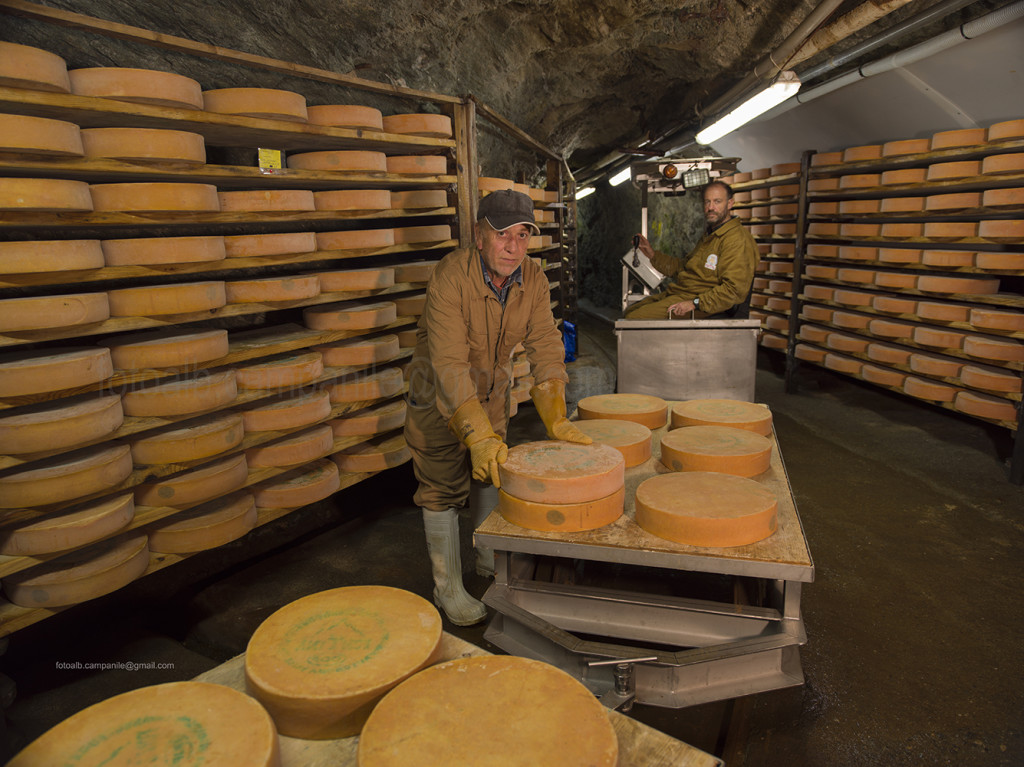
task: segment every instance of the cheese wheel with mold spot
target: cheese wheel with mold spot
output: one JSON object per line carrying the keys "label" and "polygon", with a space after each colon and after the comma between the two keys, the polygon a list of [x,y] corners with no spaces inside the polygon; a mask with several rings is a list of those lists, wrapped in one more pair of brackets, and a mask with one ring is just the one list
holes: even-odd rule
{"label": "cheese wheel with mold spot", "polygon": [[0,397],[11,397],[56,391],[96,383],[112,376],[113,370],[109,349],[54,349],[23,351],[0,355]]}
{"label": "cheese wheel with mold spot", "polygon": [[132,520],[134,513],[133,495],[129,493],[109,498],[89,501],[41,518],[35,515],[20,519],[18,512],[14,512],[0,524],[0,555],[11,556],[34,556],[48,554],[80,548],[112,535],[126,527]]}
{"label": "cheese wheel with mold spot", "polygon": [[43,241],[20,241],[0,242],[0,274],[44,273],[98,269],[105,264],[100,240],[67,240]]}
{"label": "cheese wheel with mold spot", "polygon": [[442,155],[413,155],[409,156],[388,156],[386,162],[387,172],[395,174],[424,175],[446,175],[448,170],[446,157]]}
{"label": "cheese wheel with mold spot", "polygon": [[[80,130],[77,124],[62,120],[24,115],[0,114],[0,151],[49,156],[80,157],[85,154]],[[1,65],[0,67],[0,84],[3,80]]]}
{"label": "cheese wheel with mold spot", "polygon": [[245,453],[248,465],[253,468],[274,467],[288,467],[304,464],[329,455],[334,448],[334,437],[330,424],[320,424],[280,439],[250,448]]}
{"label": "cheese wheel with mold spot", "polygon": [[524,500],[542,503],[577,503],[607,497],[623,486],[625,463],[622,453],[609,445],[599,444],[584,445],[553,440],[520,444],[509,449],[507,460],[498,466],[501,488],[510,495]]}
{"label": "cheese wheel with mold spot", "polygon": [[45,505],[70,500],[113,488],[129,476],[132,466],[129,445],[114,442],[74,451],[33,463],[24,468],[5,475],[0,480],[0,508],[7,509]]}
{"label": "cheese wheel with mold spot", "polygon": [[772,433],[772,413],[765,405],[738,400],[726,399],[697,399],[676,403],[671,409],[671,428],[702,425],[719,425],[749,430],[766,437]]}
{"label": "cheese wheel with mold spot", "polygon": [[125,391],[122,395],[122,405],[127,416],[164,416],[186,415],[217,409],[233,402],[237,395],[234,369],[182,380],[176,380],[143,388],[137,388]]}
{"label": "cheese wheel with mold spot", "polygon": [[394,302],[386,301],[369,304],[329,304],[303,309],[303,319],[306,327],[315,330],[366,330],[387,326],[397,319],[397,308]]}
{"label": "cheese wheel with mold spot", "polygon": [[47,764],[66,764],[76,760],[113,767],[118,765],[170,763],[187,754],[200,754],[204,767],[230,767],[243,764],[249,767],[278,767],[280,763],[278,736],[270,717],[257,701],[243,693],[222,685],[187,681],[143,687],[109,698],[80,711],[49,730],[30,744],[9,763],[11,767]]}
{"label": "cheese wheel with mold spot", "polygon": [[666,433],[661,441],[661,463],[675,471],[715,471],[743,477],[753,477],[770,469],[772,446],[766,437],[748,430],[725,426],[710,425],[679,428]]}
{"label": "cheese wheel with mold spot", "polygon": [[227,355],[230,348],[227,330],[204,330],[190,331],[186,329],[170,328],[106,338],[100,343],[109,349],[114,368],[121,370],[133,370],[187,367],[214,360]]}
{"label": "cheese wheel with mold spot", "polygon": [[346,448],[329,456],[338,465],[340,472],[356,473],[382,471],[402,464],[411,459],[411,453],[404,439],[392,437],[382,441],[373,441]]}
{"label": "cheese wheel with mold spot", "polygon": [[316,233],[315,237],[317,249],[322,250],[349,250],[369,248],[386,248],[395,245],[393,229],[373,229],[369,230],[359,230],[324,232]]}
{"label": "cheese wheel with mold spot", "polygon": [[383,116],[383,132],[439,138],[450,138],[453,134],[452,119],[446,115],[434,114],[398,114]]}
{"label": "cheese wheel with mold spot", "polygon": [[243,235],[231,235],[223,237],[226,257],[233,258],[258,257],[312,252],[317,250],[317,234],[313,232]]}
{"label": "cheese wheel with mold spot", "polygon": [[230,304],[294,302],[314,298],[320,294],[320,283],[318,277],[314,275],[295,275],[226,282],[224,286],[226,301]]}
{"label": "cheese wheel with mold spot", "polygon": [[84,156],[139,162],[172,162],[199,165],[207,162],[204,137],[197,133],[176,130],[136,128],[88,128],[81,131]]}
{"label": "cheese wheel with mold spot", "polygon": [[357,402],[373,400],[398,394],[404,386],[404,378],[402,372],[399,368],[391,367],[369,375],[362,375],[339,381],[326,385],[326,390],[329,394],[331,403]]}
{"label": "cheese wheel with mold spot", "polygon": [[323,357],[323,364],[329,367],[338,367],[352,365],[367,365],[389,361],[399,355],[401,348],[398,335],[390,334],[372,338],[360,338],[324,345],[312,347],[314,351],[319,352]]}
{"label": "cheese wheel with mold spot", "polygon": [[110,314],[114,317],[143,317],[204,312],[225,306],[226,302],[225,283],[218,281],[180,283],[116,289],[107,292],[110,308]]}
{"label": "cheese wheel with mold spot", "polygon": [[282,120],[292,122],[307,122],[308,115],[305,97],[299,93],[278,89],[239,87],[208,90],[202,92],[203,108],[210,112]]}
{"label": "cheese wheel with mold spot", "polygon": [[498,511],[506,521],[527,529],[548,532],[578,532],[600,528],[615,522],[623,514],[625,495],[624,485],[607,497],[573,503],[554,503],[524,500],[511,495],[501,488],[498,492]]}
{"label": "cheese wheel with mold spot", "polygon": [[140,466],[179,463],[213,457],[241,444],[244,434],[242,418],[238,413],[223,412],[211,415],[200,420],[181,423],[155,432],[150,431],[128,438],[134,463]]}
{"label": "cheese wheel with mold spot", "polygon": [[296,388],[312,382],[324,374],[324,362],[321,353],[314,350],[301,350],[297,352],[290,352],[265,360],[259,360],[250,365],[246,365],[235,368],[237,387],[242,390],[255,389],[277,389]]}
{"label": "cheese wheel with mold spot", "polygon": [[669,473],[647,479],[638,486],[636,493],[636,522],[641,528],[658,537],[686,545],[700,547],[734,547],[752,544],[771,536],[777,528],[777,498],[768,488],[754,480],[717,472],[694,471]]}
{"label": "cheese wheel with mold spot", "polygon": [[664,399],[650,395],[627,393],[591,395],[582,399],[577,404],[580,419],[607,419],[633,421],[652,429],[664,426],[668,418],[668,406]]}
{"label": "cheese wheel with mold spot", "polygon": [[298,508],[324,499],[339,490],[341,485],[340,475],[336,464],[328,459],[321,459],[302,467],[291,470],[274,478],[251,487],[258,508]]}
{"label": "cheese wheel with mold spot", "polygon": [[392,200],[392,192],[388,190],[342,190],[320,191],[314,193],[315,209],[319,211],[367,210],[385,210],[394,207]]}
{"label": "cheese wheel with mold spot", "polygon": [[26,331],[73,327],[103,322],[111,317],[107,294],[102,292],[22,298],[8,298],[0,301],[0,332]]}
{"label": "cheese wheel with mold spot", "polygon": [[90,394],[69,398],[65,398],[32,406],[30,410],[21,410],[12,415],[0,415],[0,444],[5,452],[14,455],[64,449],[96,440],[111,434],[123,424],[123,413],[120,396],[115,394],[96,395]]}
{"label": "cheese wheel with mold spot", "polygon": [[313,424],[330,417],[332,409],[329,394],[325,389],[313,392],[296,395],[291,393],[263,399],[240,411],[246,433],[285,430]]}
{"label": "cheese wheel with mold spot", "polygon": [[221,212],[305,212],[315,210],[314,193],[309,190],[281,189],[269,189],[265,190],[241,191],[222,191],[218,193]]}
{"label": "cheese wheel with mold spot", "polygon": [[393,286],[395,282],[394,268],[389,267],[369,268],[338,271],[320,272],[315,275],[320,279],[321,292],[341,292],[378,290]]}
{"label": "cheese wheel with mold spot", "polygon": [[92,184],[90,188],[93,210],[98,211],[173,213],[198,212],[220,212],[220,203],[216,187],[211,184],[167,182],[137,182],[133,183],[112,183]]}
{"label": "cheese wheel with mold spot", "polygon": [[55,179],[17,178],[0,178],[0,211],[33,212],[89,212],[94,210],[94,203],[88,184],[82,181]]}
{"label": "cheese wheel with mold spot", "polygon": [[203,95],[199,83],[192,79],[176,73],[147,69],[112,67],[91,67],[68,71],[72,93],[79,96],[100,97],[129,102],[198,110],[203,110]]}
{"label": "cheese wheel with mold spot", "polygon": [[377,131],[383,131],[382,113],[377,109],[371,107],[359,105],[320,105],[316,106],[307,106],[307,116],[309,124],[355,129],[363,129]]}
{"label": "cheese wheel with mold spot", "polygon": [[226,258],[225,239],[220,236],[185,236],[183,237],[172,237],[113,239],[102,241],[102,251],[106,266],[124,266],[202,263],[218,261]]}
{"label": "cheese wheel with mold spot", "polygon": [[407,406],[404,400],[397,400],[346,414],[342,417],[329,421],[335,438],[350,436],[368,436],[393,430],[402,427],[406,419]]}
{"label": "cheese wheel with mold spot", "polygon": [[386,172],[386,155],[381,152],[354,150],[341,150],[339,151],[322,151],[308,152],[289,155],[287,162],[289,168],[294,169],[307,170],[369,172]]}
{"label": "cheese wheel with mold spot", "polygon": [[191,553],[212,549],[240,538],[256,527],[258,519],[254,498],[251,493],[242,491],[176,514],[148,528],[150,550],[157,553],[176,554]]}
{"label": "cheese wheel with mold spot", "polygon": [[245,455],[235,455],[154,482],[138,485],[134,491],[136,505],[162,507],[181,507],[210,500],[239,489],[247,483],[248,469]]}
{"label": "cheese wheel with mold spot", "polygon": [[40,48],[9,42],[0,42],[0,86],[61,93],[71,93],[71,85],[66,64],[63,58]]}

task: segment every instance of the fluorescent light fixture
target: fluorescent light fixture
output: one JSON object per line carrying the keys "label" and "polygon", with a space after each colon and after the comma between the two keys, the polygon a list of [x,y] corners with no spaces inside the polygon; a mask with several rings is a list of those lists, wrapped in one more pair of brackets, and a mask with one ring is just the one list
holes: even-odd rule
{"label": "fluorescent light fixture", "polygon": [[802,84],[794,71],[788,70],[781,73],[772,85],[754,96],[704,130],[696,134],[695,139],[700,144],[708,145],[796,94]]}
{"label": "fluorescent light fixture", "polygon": [[631,170],[628,166],[616,174],[609,179],[609,185],[616,186],[631,178]]}
{"label": "fluorescent light fixture", "polygon": [[591,194],[595,191],[595,188],[591,186],[580,189],[576,191],[575,199],[579,200]]}

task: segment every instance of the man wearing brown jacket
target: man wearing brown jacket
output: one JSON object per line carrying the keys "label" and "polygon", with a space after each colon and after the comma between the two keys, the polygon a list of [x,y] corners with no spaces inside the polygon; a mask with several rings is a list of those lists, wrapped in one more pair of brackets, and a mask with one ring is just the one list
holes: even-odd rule
{"label": "man wearing brown jacket", "polygon": [[[508,449],[504,440],[508,419],[513,348],[523,342],[536,383],[530,393],[550,438],[587,443],[591,440],[566,419],[564,347],[550,308],[549,281],[540,267],[526,256],[531,233],[537,232],[531,199],[526,194],[507,190],[491,193],[480,202],[475,230],[475,247],[457,249],[441,259],[428,284],[424,311],[418,326],[416,349],[411,364],[405,434],[419,486],[413,498],[422,509],[435,586],[434,599],[455,625],[471,625],[486,618],[485,606],[466,592],[462,580],[457,509],[466,504],[472,477],[499,486],[498,465],[505,461]],[[493,509],[493,503],[474,516],[477,523]]]}
{"label": "man wearing brown jacket", "polygon": [[703,195],[707,233],[684,260],[654,250],[646,238],[639,235],[639,248],[650,260],[656,270],[673,278],[666,291],[648,297],[627,308],[623,317],[630,320],[675,319],[714,317],[745,319],[747,302],[758,257],[756,243],[739,219],[732,216],[733,196],[731,188],[723,182],[713,181],[705,187]]}

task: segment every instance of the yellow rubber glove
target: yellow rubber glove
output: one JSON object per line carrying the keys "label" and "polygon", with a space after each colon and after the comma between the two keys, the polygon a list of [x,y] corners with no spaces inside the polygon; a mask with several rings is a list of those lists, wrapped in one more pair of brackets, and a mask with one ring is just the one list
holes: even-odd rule
{"label": "yellow rubber glove", "polygon": [[558,379],[550,379],[531,388],[530,395],[532,399],[550,438],[560,440],[582,444],[591,444],[593,440],[581,431],[566,418],[565,383]]}
{"label": "yellow rubber glove", "polygon": [[507,458],[508,447],[494,431],[481,403],[475,397],[466,401],[455,413],[449,422],[449,428],[469,449],[473,478],[486,482],[490,482],[497,488],[501,486],[497,465],[504,463]]}

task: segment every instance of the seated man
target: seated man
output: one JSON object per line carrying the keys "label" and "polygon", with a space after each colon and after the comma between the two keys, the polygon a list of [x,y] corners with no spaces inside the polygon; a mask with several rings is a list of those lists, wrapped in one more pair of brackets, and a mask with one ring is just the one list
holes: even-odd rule
{"label": "seated man", "polygon": [[639,301],[625,310],[624,319],[639,320],[689,318],[692,311],[695,318],[710,318],[747,319],[749,309],[748,298],[758,257],[755,241],[751,235],[731,213],[734,202],[732,189],[725,182],[713,181],[705,187],[703,194],[707,233],[684,260],[654,250],[646,238],[639,235],[639,248],[650,260],[654,268],[672,278],[667,290]]}

